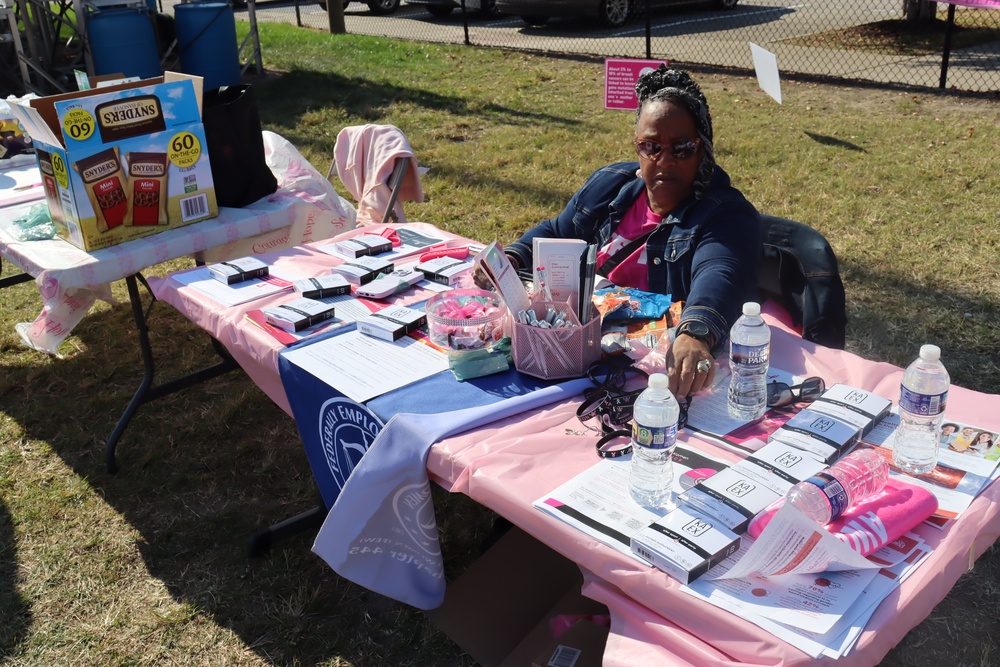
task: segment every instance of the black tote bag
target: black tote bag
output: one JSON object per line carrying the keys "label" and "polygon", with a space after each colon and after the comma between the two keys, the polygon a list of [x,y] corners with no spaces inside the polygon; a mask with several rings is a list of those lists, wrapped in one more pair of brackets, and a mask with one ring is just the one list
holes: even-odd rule
{"label": "black tote bag", "polygon": [[203,97],[203,120],[218,206],[243,207],[275,192],[277,188],[277,180],[266,163],[258,109],[251,85],[225,86],[206,91]]}

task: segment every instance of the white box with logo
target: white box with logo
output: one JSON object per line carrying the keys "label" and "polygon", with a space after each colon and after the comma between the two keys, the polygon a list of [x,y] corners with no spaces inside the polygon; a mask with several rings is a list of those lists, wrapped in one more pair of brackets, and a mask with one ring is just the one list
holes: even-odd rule
{"label": "white box with logo", "polygon": [[743,533],[753,517],[787,492],[792,486],[825,468],[826,464],[808,453],[793,446],[779,442],[770,442],[758,451],[730,467],[722,470],[682,493],[679,498],[684,503],[711,518],[719,520],[727,527],[737,533]]}
{"label": "white box with logo", "polygon": [[687,584],[704,574],[714,565],[737,551],[740,544],[740,537],[716,520],[686,508],[677,508],[630,538],[632,551],[682,583]]}

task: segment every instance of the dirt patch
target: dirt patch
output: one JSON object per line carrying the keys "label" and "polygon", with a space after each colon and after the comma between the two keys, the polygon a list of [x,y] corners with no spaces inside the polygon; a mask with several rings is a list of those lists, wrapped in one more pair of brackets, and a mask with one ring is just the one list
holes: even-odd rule
{"label": "dirt patch", "polygon": [[[947,28],[947,21],[936,18],[918,21],[888,20],[817,33],[786,40],[782,43],[804,46],[849,50],[895,55],[926,55],[942,52]],[[953,49],[960,49],[1000,40],[1000,13],[991,13],[974,10],[956,13],[955,23],[952,28],[951,43]]]}

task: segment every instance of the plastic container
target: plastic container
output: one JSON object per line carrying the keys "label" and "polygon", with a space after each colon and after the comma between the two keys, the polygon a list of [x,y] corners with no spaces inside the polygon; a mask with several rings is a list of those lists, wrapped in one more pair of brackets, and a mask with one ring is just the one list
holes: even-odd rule
{"label": "plastic container", "polygon": [[494,293],[479,289],[457,289],[437,294],[428,300],[425,307],[428,323],[429,336],[432,343],[446,349],[455,350],[474,350],[489,346],[503,337],[504,320],[507,310]]}
{"label": "plastic container", "polygon": [[760,305],[754,301],[743,304],[743,314],[733,326],[730,335],[730,362],[731,376],[729,388],[728,410],[731,416],[744,421],[754,421],[760,419],[767,410],[767,375],[769,364],[770,330],[760,315]]}
{"label": "plastic container", "polygon": [[888,479],[889,467],[886,459],[873,450],[867,449],[854,452],[846,456],[829,468],[793,486],[786,495],[786,501],[820,524],[827,524],[855,504],[881,491]]}
{"label": "plastic container", "polygon": [[900,390],[899,406],[900,424],[896,432],[893,448],[893,463],[907,474],[923,474],[931,471],[938,461],[941,425],[944,419],[950,380],[949,374],[940,360],[940,347],[933,345],[923,345],[920,349],[919,356],[905,371]]}
{"label": "plastic container", "polygon": [[227,2],[191,2],[174,5],[176,32],[182,72],[202,76],[204,80],[203,88],[207,90],[241,83],[241,75],[234,15],[232,7]]}
{"label": "plastic container", "polygon": [[85,17],[85,28],[96,75],[104,75],[121,73],[128,77],[135,76],[145,79],[162,75],[154,26],[148,7],[118,7],[107,8],[90,8]]}
{"label": "plastic container", "polygon": [[672,456],[676,441],[679,406],[669,389],[667,375],[660,373],[650,375],[647,389],[640,394],[633,407],[632,445],[633,449],[629,481],[629,493],[637,503],[645,507],[660,508],[671,505],[673,480]]}

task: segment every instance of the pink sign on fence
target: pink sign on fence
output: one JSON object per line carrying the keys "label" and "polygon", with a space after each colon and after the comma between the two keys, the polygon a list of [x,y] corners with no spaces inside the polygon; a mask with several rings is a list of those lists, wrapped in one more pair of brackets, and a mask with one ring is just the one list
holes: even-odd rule
{"label": "pink sign on fence", "polygon": [[657,60],[614,59],[605,59],[605,109],[618,109],[633,110],[637,108],[638,102],[634,89],[635,84],[639,76],[648,70],[655,70],[661,63],[669,67],[669,61]]}

